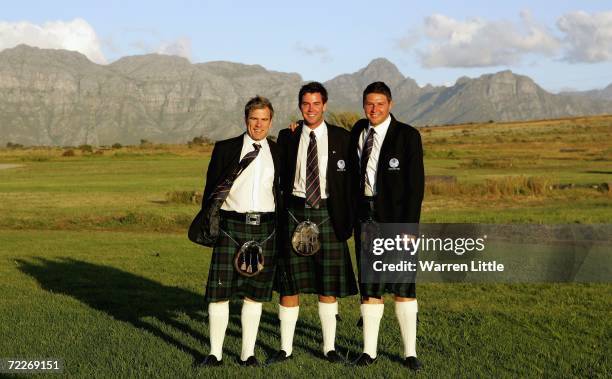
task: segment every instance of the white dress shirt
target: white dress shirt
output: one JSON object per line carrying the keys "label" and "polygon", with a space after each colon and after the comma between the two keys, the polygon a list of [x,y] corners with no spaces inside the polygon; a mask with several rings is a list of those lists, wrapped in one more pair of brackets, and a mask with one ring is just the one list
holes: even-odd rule
{"label": "white dress shirt", "polygon": [[389,115],[384,122],[374,127],[370,123],[367,128],[362,131],[358,145],[358,154],[360,164],[364,145],[368,134],[371,128],[374,128],[375,133],[374,136],[373,147],[368,160],[366,171],[367,179],[365,185],[364,195],[369,196],[373,196],[377,194],[376,185],[376,180],[379,157],[380,157],[380,151],[385,137],[391,121],[391,116]]}
{"label": "white dress shirt", "polygon": [[[292,194],[299,197],[305,198],[306,180],[307,153],[310,140],[310,132],[314,130],[304,124],[300,138],[296,163],[295,177]],[[328,195],[326,175],[328,156],[328,129],[324,120],[319,126],[314,129],[317,145],[317,154],[319,170],[319,177],[321,198],[326,199]]]}
{"label": "white dress shirt", "polygon": [[253,143],[259,143],[261,148],[257,156],[238,177],[233,184],[227,197],[221,208],[228,211],[233,211],[241,213],[260,212],[274,212],[275,208],[275,203],[273,194],[274,172],[274,165],[269,145],[266,139],[258,141],[253,140],[246,132],[244,135],[242,149],[240,155],[240,160],[248,153],[254,150]]}

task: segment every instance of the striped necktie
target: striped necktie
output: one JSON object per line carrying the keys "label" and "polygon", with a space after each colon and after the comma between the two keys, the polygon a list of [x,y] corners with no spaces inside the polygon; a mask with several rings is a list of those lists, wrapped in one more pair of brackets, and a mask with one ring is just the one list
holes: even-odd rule
{"label": "striped necktie", "polygon": [[369,183],[369,179],[367,175],[367,168],[368,162],[370,157],[374,142],[374,138],[375,130],[371,127],[364,144],[362,149],[361,160],[361,168],[360,166],[361,175],[360,182],[361,194],[363,194],[365,189],[366,182]]}
{"label": "striped necktie", "polygon": [[217,200],[225,201],[234,182],[237,178],[257,156],[261,148],[261,145],[257,143],[253,143],[254,150],[246,154],[240,161],[238,165],[230,175],[216,187],[211,196],[212,199]]}
{"label": "striped necktie", "polygon": [[310,139],[307,152],[306,181],[306,204],[313,208],[318,208],[318,204],[321,197],[320,190],[319,169],[316,137],[314,131],[310,131]]}

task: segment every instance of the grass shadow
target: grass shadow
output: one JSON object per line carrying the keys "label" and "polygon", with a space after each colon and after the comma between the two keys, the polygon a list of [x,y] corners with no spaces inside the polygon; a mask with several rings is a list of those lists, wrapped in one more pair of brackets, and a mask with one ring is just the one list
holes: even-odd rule
{"label": "grass shadow", "polygon": [[[115,319],[129,323],[135,327],[149,332],[163,341],[190,355],[196,363],[206,356],[204,347],[208,345],[208,327],[198,331],[192,327],[192,323],[207,321],[205,314],[205,303],[202,295],[182,288],[167,286],[138,275],[112,267],[68,258],[53,260],[36,257],[33,261],[17,259],[19,270],[35,279],[44,290],[58,294],[64,294],[70,296],[94,309],[104,312]],[[264,310],[262,314],[257,344],[268,356],[272,355],[278,348],[262,342],[262,340],[278,340],[279,328],[277,314]],[[232,302],[230,309],[230,321],[225,335],[241,341],[240,308],[241,302]],[[202,349],[194,348],[179,337],[170,334],[157,325],[161,323],[201,342]],[[319,328],[299,322],[298,332],[308,333]],[[237,361],[240,353],[224,347],[224,354]],[[300,347],[315,354],[318,353],[311,346],[301,345]],[[188,315],[190,322],[181,321],[180,314]],[[261,338],[266,335],[271,338]],[[151,322],[150,318],[157,320]]]}

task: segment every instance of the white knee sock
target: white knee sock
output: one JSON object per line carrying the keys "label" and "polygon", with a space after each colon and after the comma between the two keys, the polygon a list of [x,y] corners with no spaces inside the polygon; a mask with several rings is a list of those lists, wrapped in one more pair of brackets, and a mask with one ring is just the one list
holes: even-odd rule
{"label": "white knee sock", "polygon": [[405,357],[416,357],[416,345],[417,317],[418,307],[416,299],[415,301],[399,302],[395,302],[395,309],[400,328],[402,338],[404,346],[404,353]]}
{"label": "white knee sock", "polygon": [[246,361],[250,356],[254,356],[254,352],[260,320],[262,312],[262,303],[258,302],[244,300],[241,313],[242,337],[241,361]]}
{"label": "white knee sock", "polygon": [[380,322],[383,316],[384,310],[384,304],[361,304],[361,312],[363,323],[364,353],[367,353],[371,358],[376,358],[377,354],[377,344]]}
{"label": "white knee sock", "polygon": [[321,322],[322,327],[323,343],[323,353],[326,355],[330,350],[335,350],[336,321],[336,316],[338,312],[338,302],[328,303],[318,302],[318,311]]}
{"label": "white knee sock", "polygon": [[225,334],[229,319],[229,301],[224,301],[222,302],[212,302],[208,304],[209,327],[210,349],[210,354],[215,356],[218,360],[222,360],[222,350]]}
{"label": "white knee sock", "polygon": [[299,306],[291,307],[285,307],[279,304],[279,317],[280,323],[281,345],[281,350],[284,350],[288,356],[292,354],[293,341],[294,333],[299,313]]}

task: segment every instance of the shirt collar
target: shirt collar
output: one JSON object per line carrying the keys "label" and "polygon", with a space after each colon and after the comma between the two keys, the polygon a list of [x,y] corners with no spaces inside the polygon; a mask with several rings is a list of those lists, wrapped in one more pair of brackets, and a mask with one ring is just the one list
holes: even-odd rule
{"label": "shirt collar", "polygon": [[263,149],[263,147],[267,147],[268,143],[267,138],[261,139],[263,140],[257,141],[253,140],[248,134],[249,133],[244,133],[243,144],[244,146],[245,144],[251,147],[253,143],[258,143]]}
{"label": "shirt collar", "polygon": [[[316,140],[320,140],[326,132],[327,130],[327,126],[324,120],[321,124],[314,129]],[[302,135],[308,137],[310,136],[310,132],[314,130],[312,129],[311,129],[307,126],[304,124],[302,128]]]}
{"label": "shirt collar", "polygon": [[366,133],[369,133],[370,129],[373,127],[377,134],[381,135],[385,135],[391,121],[391,115],[389,114],[387,118],[380,124],[375,127],[374,127],[369,123],[367,128]]}

